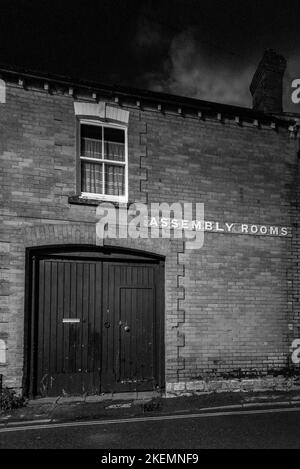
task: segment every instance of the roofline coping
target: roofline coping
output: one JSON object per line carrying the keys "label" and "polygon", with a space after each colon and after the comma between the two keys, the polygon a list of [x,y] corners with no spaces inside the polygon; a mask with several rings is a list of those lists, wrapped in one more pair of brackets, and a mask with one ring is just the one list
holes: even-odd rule
{"label": "roofline coping", "polygon": [[29,70],[22,68],[9,66],[0,64],[0,76],[14,76],[18,78],[24,78],[45,82],[76,89],[83,89],[96,92],[110,94],[112,98],[117,96],[120,97],[125,97],[137,100],[145,100],[149,102],[154,102],[158,104],[175,106],[210,112],[217,112],[233,116],[238,116],[263,122],[273,122],[284,127],[294,126],[297,119],[287,119],[288,113],[282,113],[282,117],[274,114],[268,114],[245,107],[226,104],[170,94],[148,90],[132,88],[117,84],[109,85],[92,81],[79,79]]}

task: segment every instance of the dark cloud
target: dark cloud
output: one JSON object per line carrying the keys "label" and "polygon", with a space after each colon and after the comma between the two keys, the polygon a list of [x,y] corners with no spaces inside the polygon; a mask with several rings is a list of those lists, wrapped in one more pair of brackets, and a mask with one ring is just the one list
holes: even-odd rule
{"label": "dark cloud", "polygon": [[[274,48],[287,58],[288,63],[284,81],[284,106],[287,111],[299,111],[291,102],[291,83],[294,77],[300,77],[300,37],[298,23],[300,15],[300,2],[289,1],[286,5],[275,1],[245,2],[225,2],[212,0],[209,4],[188,2],[187,6],[193,6],[193,17],[178,14],[181,20],[174,22],[174,14],[167,20],[159,14],[156,22],[152,14],[144,9],[143,14],[148,18],[147,25],[144,31],[146,44],[148,38],[154,38],[152,50],[156,49],[159,42],[164,49],[159,55],[159,62],[145,63],[145,70],[139,77],[139,83],[150,89],[242,106],[251,106],[252,101],[249,88],[252,77],[265,49]],[[139,32],[144,30],[140,27]]]}
{"label": "dark cloud", "polygon": [[141,17],[137,24],[137,32],[136,36],[134,40],[136,46],[141,47],[149,48],[158,47],[163,39],[163,35],[162,28],[159,24],[152,23],[144,17]]}
{"label": "dark cloud", "polygon": [[89,0],[78,2],[67,0],[0,0],[0,62],[28,67],[33,69],[99,81],[153,89],[210,100],[247,106],[251,105],[249,86],[254,71],[265,49],[271,47],[284,54],[288,61],[288,67],[285,78],[285,107],[290,108],[290,89],[292,78],[300,77],[299,57],[300,49],[300,4],[299,0],[219,0]]}
{"label": "dark cloud", "polygon": [[211,59],[199,41],[196,40],[193,31],[185,31],[173,38],[170,44],[169,53],[163,64],[163,70],[156,74],[152,72],[144,75],[145,84],[150,89],[207,100],[240,105],[249,106],[250,102],[249,84],[252,76],[255,70],[255,66],[251,65],[246,65],[241,69],[237,70],[235,65],[231,63],[227,63],[223,60],[219,61]]}

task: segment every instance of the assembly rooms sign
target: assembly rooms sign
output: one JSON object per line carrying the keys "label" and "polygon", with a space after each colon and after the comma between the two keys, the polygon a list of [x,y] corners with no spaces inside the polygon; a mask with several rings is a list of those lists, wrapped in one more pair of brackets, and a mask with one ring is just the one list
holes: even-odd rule
{"label": "assembly rooms sign", "polygon": [[[291,228],[286,226],[269,224],[255,224],[247,222],[210,221],[205,219],[204,214],[204,204],[197,203],[193,211],[193,204],[184,204],[184,210],[180,203],[171,205],[167,204],[150,204],[151,208],[144,204],[131,204],[128,208],[127,204],[121,205],[117,207],[109,203],[97,205],[96,213],[98,219],[96,231],[98,236],[111,237],[116,237],[115,228],[118,226],[119,237],[154,237],[169,237],[172,231],[175,237],[182,237],[182,232],[189,233],[194,232],[198,239],[206,232],[225,234],[250,235],[258,236],[287,237],[291,237]],[[196,216],[191,216],[194,212]]]}
{"label": "assembly rooms sign", "polygon": [[247,235],[252,235],[285,237],[291,234],[291,228],[283,226],[266,225],[243,223],[221,222],[219,221],[193,220],[180,219],[163,217],[159,218],[155,217],[149,217],[144,220],[145,226],[149,228],[176,229],[190,230],[220,233],[227,233]]}

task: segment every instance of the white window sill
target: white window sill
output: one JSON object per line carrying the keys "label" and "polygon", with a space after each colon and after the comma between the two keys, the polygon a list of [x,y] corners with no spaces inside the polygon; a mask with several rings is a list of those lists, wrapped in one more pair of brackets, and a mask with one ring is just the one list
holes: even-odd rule
{"label": "white window sill", "polygon": [[91,193],[85,193],[83,191],[79,197],[83,199],[89,199],[96,200],[100,202],[109,202],[126,203],[128,200],[126,196],[110,196],[102,195]]}
{"label": "white window sill", "polygon": [[104,202],[108,202],[114,204],[114,205],[125,204],[129,205],[128,199],[124,198],[118,198],[112,199],[99,197],[95,197],[92,195],[86,196],[82,194],[81,195],[77,195],[69,196],[67,201],[71,204],[82,205],[97,206],[101,203]]}

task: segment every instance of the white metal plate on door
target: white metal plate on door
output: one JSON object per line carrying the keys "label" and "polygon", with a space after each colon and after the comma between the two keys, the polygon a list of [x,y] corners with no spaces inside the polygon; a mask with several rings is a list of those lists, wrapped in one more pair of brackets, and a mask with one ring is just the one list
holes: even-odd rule
{"label": "white metal plate on door", "polygon": [[78,318],[63,318],[62,321],[64,323],[80,323],[80,319]]}

